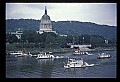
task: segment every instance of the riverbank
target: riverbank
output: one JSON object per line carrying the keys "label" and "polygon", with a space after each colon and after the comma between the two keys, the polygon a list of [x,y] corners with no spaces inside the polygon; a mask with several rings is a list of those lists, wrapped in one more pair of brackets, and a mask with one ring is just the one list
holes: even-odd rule
{"label": "riverbank", "polygon": [[[29,51],[30,53],[34,55],[35,54],[37,54],[41,52],[47,52],[58,53],[62,53],[73,52],[74,50],[70,48],[58,48],[52,49],[54,48],[50,49],[52,48],[48,49],[50,48],[25,48],[25,50]],[[17,48],[19,49],[7,50],[6,48],[6,53],[10,53],[12,51],[22,51],[23,49],[24,48]]]}
{"label": "riverbank", "polygon": [[95,51],[108,51],[117,50],[116,47],[99,47],[95,48]]}
{"label": "riverbank", "polygon": [[[23,51],[21,50],[25,49],[31,53],[32,54],[37,54],[41,52],[48,52],[59,53],[63,53],[72,52],[76,49],[66,48],[43,48],[31,47],[33,48],[29,47],[25,48],[26,47],[17,47],[14,45],[8,44],[10,45],[6,45],[6,53],[9,53],[11,51]],[[97,47],[93,49],[88,50],[91,51],[103,51],[108,50],[106,51],[110,50],[108,51],[112,50],[116,50],[116,47]]]}
{"label": "riverbank", "polygon": [[63,53],[72,52],[74,50],[70,48],[61,48],[55,49],[51,48],[53,49],[48,49],[44,48],[44,49],[33,50],[29,51],[33,54],[35,54],[41,52],[48,52],[59,53]]}
{"label": "riverbank", "polygon": [[[35,49],[31,48],[26,48],[26,50],[30,52],[30,53],[34,55],[39,53],[42,52],[46,52],[59,53],[65,53],[72,52],[76,49],[67,48],[63,48],[55,49],[48,49],[44,48],[42,49],[36,48],[38,49],[33,48]],[[102,51],[112,51],[117,49],[115,48],[94,48],[96,49],[92,49],[88,52]],[[6,53],[10,53],[11,52],[6,50]],[[19,51],[23,50],[21,49],[17,50]],[[14,51],[18,51],[16,50],[11,50]]]}

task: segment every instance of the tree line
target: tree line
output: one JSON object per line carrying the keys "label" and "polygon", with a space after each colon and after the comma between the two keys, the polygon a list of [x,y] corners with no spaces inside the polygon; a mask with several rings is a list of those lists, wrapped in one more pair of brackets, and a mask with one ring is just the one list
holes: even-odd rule
{"label": "tree line", "polygon": [[17,44],[23,43],[27,45],[28,43],[29,45],[25,47],[29,47],[30,43],[32,44],[30,45],[34,44],[34,47],[49,48],[53,48],[57,47],[60,48],[64,48],[71,47],[67,44],[91,44],[93,48],[94,47],[103,47],[107,46],[105,47],[109,46],[107,47],[111,46],[115,46],[116,44],[116,40],[114,38],[110,39],[109,40],[104,38],[104,37],[97,35],[86,35],[88,34],[80,35],[75,35],[61,36],[58,34],[57,34],[50,32],[46,33],[48,32],[45,32],[41,34],[37,34],[37,32],[33,30],[24,30],[22,36],[21,34],[21,39],[18,39],[15,35],[7,33],[6,36],[6,43],[12,44],[19,43]]}

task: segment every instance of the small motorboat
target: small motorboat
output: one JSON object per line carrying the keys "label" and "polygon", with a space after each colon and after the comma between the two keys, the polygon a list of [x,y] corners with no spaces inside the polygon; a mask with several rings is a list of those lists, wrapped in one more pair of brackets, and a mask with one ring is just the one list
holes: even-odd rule
{"label": "small motorboat", "polygon": [[98,54],[97,58],[100,59],[106,58],[110,58],[111,57],[110,54],[102,53],[100,54]]}
{"label": "small motorboat", "polygon": [[64,56],[57,56],[54,58],[64,58]]}
{"label": "small motorboat", "polygon": [[39,55],[28,54],[32,57],[37,57]]}

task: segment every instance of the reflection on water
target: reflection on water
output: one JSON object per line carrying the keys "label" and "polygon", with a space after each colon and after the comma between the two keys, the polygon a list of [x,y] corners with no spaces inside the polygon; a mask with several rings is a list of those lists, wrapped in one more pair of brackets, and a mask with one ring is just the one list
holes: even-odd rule
{"label": "reflection on water", "polygon": [[40,59],[36,60],[38,61],[38,67],[40,72],[41,70],[41,75],[39,75],[43,78],[47,78],[51,77],[51,75],[53,67],[53,60],[55,59]]}
{"label": "reflection on water", "polygon": [[38,65],[42,65],[42,64],[46,66],[49,65],[51,65],[53,63],[54,59],[37,59]]}

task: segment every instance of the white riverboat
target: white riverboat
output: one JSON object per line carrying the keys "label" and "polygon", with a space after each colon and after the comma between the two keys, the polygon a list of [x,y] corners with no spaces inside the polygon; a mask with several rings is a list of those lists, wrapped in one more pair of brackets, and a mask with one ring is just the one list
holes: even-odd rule
{"label": "white riverboat", "polygon": [[29,53],[25,53],[21,52],[21,54],[14,55],[16,56],[14,57],[22,57],[31,56],[32,54],[31,55],[29,51]]}
{"label": "white riverboat", "polygon": [[9,53],[10,55],[14,55],[16,57],[21,57],[33,55],[31,53],[25,50],[21,50],[23,51],[14,51]]}
{"label": "white riverboat", "polygon": [[65,67],[63,68],[83,68],[87,66],[93,66],[95,64],[89,64],[86,62],[84,62],[82,58],[80,60],[70,59],[68,58],[67,64],[63,66]]}
{"label": "white riverboat", "polygon": [[55,58],[54,55],[50,54],[53,52],[50,52],[46,53],[48,52],[44,52],[39,54],[38,55],[36,59],[48,59]]}
{"label": "white riverboat", "polygon": [[110,54],[102,53],[100,54],[98,54],[97,58],[100,59],[106,58],[110,58],[111,57]]}
{"label": "white riverboat", "polygon": [[13,55],[21,55],[22,53],[22,51],[12,51],[8,54]]}

